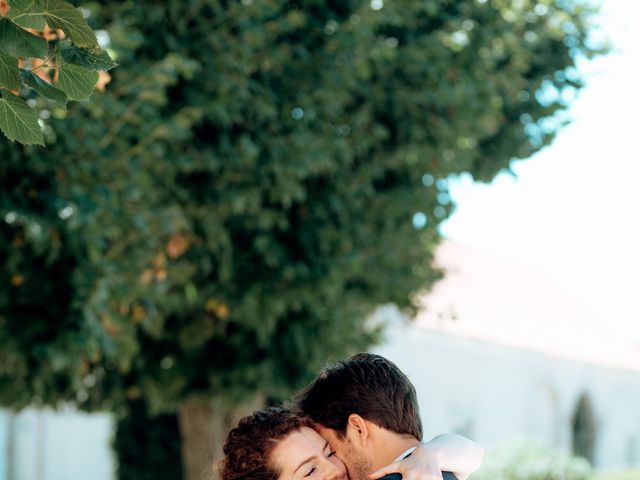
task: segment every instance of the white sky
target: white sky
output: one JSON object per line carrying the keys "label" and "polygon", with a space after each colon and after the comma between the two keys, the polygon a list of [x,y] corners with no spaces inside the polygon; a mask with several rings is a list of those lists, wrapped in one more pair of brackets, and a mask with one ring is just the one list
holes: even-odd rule
{"label": "white sky", "polygon": [[620,332],[626,331],[640,340],[640,124],[640,29],[633,27],[640,17],[640,2],[633,0],[603,0],[601,25],[615,45],[614,52],[580,67],[587,78],[587,85],[574,103],[570,113],[574,122],[561,131],[552,145],[533,157],[513,165],[517,178],[507,174],[499,175],[491,185],[474,184],[466,177],[451,183],[451,194],[458,208],[440,230],[448,238],[481,251],[526,265],[530,265],[545,273],[579,302]]}

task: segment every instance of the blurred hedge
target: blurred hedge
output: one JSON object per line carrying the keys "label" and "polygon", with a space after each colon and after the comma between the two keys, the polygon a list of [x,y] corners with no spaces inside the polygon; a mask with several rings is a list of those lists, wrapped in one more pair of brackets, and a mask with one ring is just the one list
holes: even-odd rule
{"label": "blurred hedge", "polygon": [[473,480],[591,480],[592,470],[587,460],[562,453],[558,453],[530,443],[518,442],[506,445],[488,453],[482,466],[473,476]]}
{"label": "blurred hedge", "polygon": [[629,469],[614,471],[594,471],[587,460],[564,453],[559,453],[545,447],[522,441],[502,445],[494,450],[488,452],[482,466],[472,477],[473,480],[640,480],[640,469]]}
{"label": "blurred hedge", "polygon": [[627,470],[610,471],[594,473],[590,480],[640,480],[640,469],[625,469]]}

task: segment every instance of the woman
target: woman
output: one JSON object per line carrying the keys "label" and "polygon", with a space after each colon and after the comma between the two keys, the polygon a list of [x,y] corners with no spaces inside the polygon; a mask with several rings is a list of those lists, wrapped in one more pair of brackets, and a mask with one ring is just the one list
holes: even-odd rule
{"label": "woman", "polygon": [[[243,418],[229,434],[224,447],[224,458],[220,474],[221,480],[348,480],[347,471],[342,461],[335,456],[329,445],[313,428],[312,422],[308,419],[283,408],[268,408]],[[437,455],[432,454],[428,443],[419,447],[411,458],[403,461],[404,465],[398,470],[415,478],[425,479],[438,478],[432,473],[434,462],[445,468],[437,468],[438,473],[441,469],[451,470],[462,480],[468,476],[479,464],[482,458],[468,458],[464,457],[477,457],[478,448],[468,449],[464,443],[460,443],[461,436],[437,436]],[[455,464],[464,465],[462,471],[450,466]],[[475,446],[472,441],[462,440]]]}

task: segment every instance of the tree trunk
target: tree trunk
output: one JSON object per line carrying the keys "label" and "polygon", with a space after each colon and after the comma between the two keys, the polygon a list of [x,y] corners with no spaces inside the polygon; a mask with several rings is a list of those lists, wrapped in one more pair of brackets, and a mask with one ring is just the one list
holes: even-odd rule
{"label": "tree trunk", "polygon": [[210,480],[218,478],[217,465],[222,458],[222,450],[227,433],[241,417],[264,405],[264,400],[262,396],[256,395],[255,399],[240,406],[231,407],[219,400],[208,401],[203,399],[193,398],[182,402],[178,407],[178,416],[181,438],[181,453],[184,472],[184,480]]}

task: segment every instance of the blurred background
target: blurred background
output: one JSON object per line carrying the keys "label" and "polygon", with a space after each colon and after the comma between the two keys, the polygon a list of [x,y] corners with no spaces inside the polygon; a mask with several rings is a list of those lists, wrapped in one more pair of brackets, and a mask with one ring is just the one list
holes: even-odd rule
{"label": "blurred background", "polygon": [[67,111],[36,97],[47,148],[19,146],[0,136],[0,406],[0,480],[149,479],[196,479],[219,453],[227,428],[252,409],[289,398],[328,362],[365,349],[383,354],[399,365],[417,386],[426,439],[446,431],[464,434],[488,448],[484,466],[473,478],[516,480],[628,480],[640,478],[640,312],[636,301],[639,231],[633,219],[640,200],[634,159],[640,38],[632,23],[640,12],[635,2],[562,0],[368,1],[193,0],[177,2],[75,2],[119,65],[89,101],[72,104]]}

